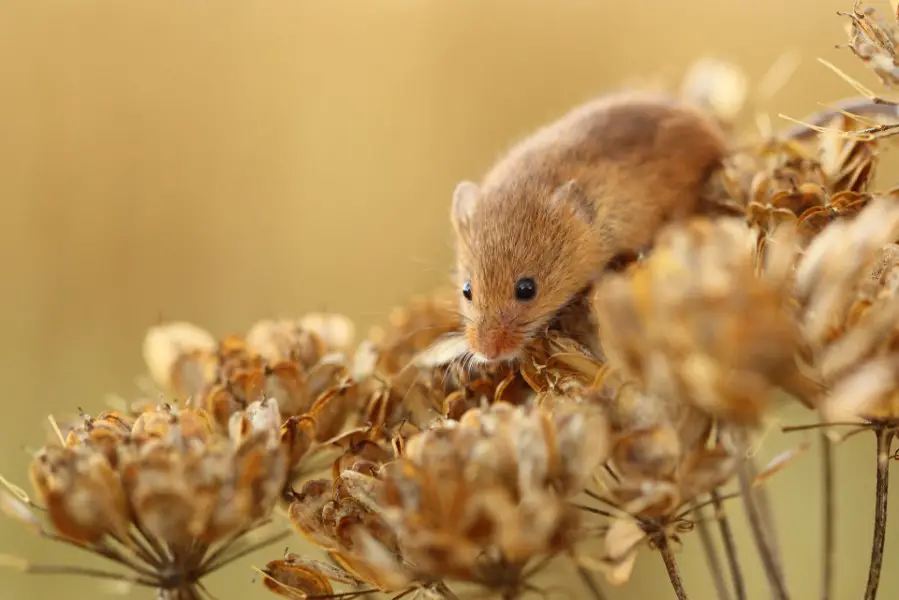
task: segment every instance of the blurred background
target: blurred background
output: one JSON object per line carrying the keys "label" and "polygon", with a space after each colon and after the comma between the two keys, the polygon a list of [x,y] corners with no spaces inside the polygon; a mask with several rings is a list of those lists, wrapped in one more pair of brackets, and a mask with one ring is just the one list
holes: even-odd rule
{"label": "blurred background", "polygon": [[[365,330],[410,296],[445,283],[452,254],[447,210],[454,185],[461,178],[477,178],[510,142],[583,100],[633,78],[661,76],[675,83],[698,57],[710,55],[738,62],[756,82],[787,51],[803,59],[794,74],[766,108],[776,123],[779,111],[798,118],[854,90],[814,59],[822,56],[876,86],[847,51],[833,48],[846,39],[837,9],[851,10],[852,0],[572,1],[346,1],[0,0],[0,277],[2,292],[0,366],[6,391],[0,430],[0,474],[26,484],[27,450],[44,443],[47,415],[101,410],[107,393],[131,394],[142,368],[141,343],[146,328],[163,320],[190,320],[219,335],[242,332],[256,319],[325,310],[345,312]],[[839,451],[839,566],[837,599],[861,598],[870,551],[874,457],[873,435],[854,438]],[[810,452],[771,484],[790,583],[799,599],[818,597],[819,515],[817,456]],[[108,591],[97,582],[69,577],[40,577],[0,571],[0,599],[93,599]],[[18,523],[0,519],[0,551],[46,562],[98,563],[28,535]],[[266,597],[249,567],[280,556],[283,547],[272,547],[210,579],[211,590],[222,600]],[[659,558],[645,553],[639,558],[631,585],[608,593],[612,600],[672,598]],[[678,557],[691,599],[715,597],[694,534]],[[890,527],[880,598],[899,596],[899,511]],[[766,597],[767,591],[742,515],[733,505],[753,598]],[[765,455],[804,439],[771,433]],[[888,153],[880,180],[892,186],[895,162]],[[557,579],[570,583],[572,572],[560,564]],[[806,416],[789,410],[783,417],[801,421]],[[134,591],[128,597],[151,598],[151,592]]]}

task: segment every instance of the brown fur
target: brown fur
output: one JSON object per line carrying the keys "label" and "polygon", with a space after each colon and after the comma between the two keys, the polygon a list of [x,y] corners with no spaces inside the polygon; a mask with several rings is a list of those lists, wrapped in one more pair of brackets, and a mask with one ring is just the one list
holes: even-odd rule
{"label": "brown fur", "polygon": [[[607,95],[575,109],[514,146],[488,172],[480,185],[463,181],[455,192],[451,214],[456,233],[459,285],[471,278],[472,302],[461,299],[469,347],[483,359],[510,357],[574,296],[595,281],[613,256],[647,247],[663,222],[695,212],[705,182],[727,153],[722,133],[709,118],[669,97],[635,92]],[[525,276],[537,281],[537,296],[527,303],[515,300],[515,282]]]}

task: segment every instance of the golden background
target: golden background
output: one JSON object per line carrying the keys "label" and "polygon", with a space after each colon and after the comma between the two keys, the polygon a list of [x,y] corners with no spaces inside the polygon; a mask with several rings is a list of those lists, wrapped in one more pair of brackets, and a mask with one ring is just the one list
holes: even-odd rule
{"label": "golden background", "polygon": [[[630,78],[659,75],[678,79],[692,60],[708,53],[739,62],[756,81],[786,51],[797,51],[803,59],[793,77],[767,107],[774,120],[779,111],[798,117],[853,90],[814,59],[819,55],[860,74],[848,51],[833,48],[845,39],[837,9],[850,10],[852,0],[562,1],[400,1],[0,0],[0,198],[2,202],[2,294],[0,363],[5,398],[0,426],[0,473],[24,484],[27,452],[44,441],[47,414],[102,409],[106,393],[130,394],[142,369],[140,346],[146,327],[168,318],[192,320],[218,334],[243,331],[257,318],[326,310],[346,312],[364,330],[410,296],[445,282],[452,255],[447,203],[460,178],[477,178],[508,143],[571,106]],[[817,456],[811,452],[771,483],[789,578],[797,599],[818,597],[819,515]],[[868,562],[873,508],[873,435],[851,440],[839,453],[839,570],[837,599],[860,599]],[[92,599],[109,591],[95,581],[66,577],[37,577],[2,571],[0,599]],[[279,556],[283,547],[272,547],[212,578],[211,588],[221,600],[267,598],[248,567]],[[0,551],[44,562],[79,561],[78,555],[32,537],[18,523],[0,519]],[[658,557],[642,553],[630,586],[608,593],[611,600],[672,598]],[[713,592],[693,535],[679,557],[687,589],[694,600],[712,599]],[[894,508],[880,598],[899,596],[899,505]],[[740,511],[734,510],[754,599],[768,596]],[[766,454],[804,438],[771,434]],[[571,570],[559,564],[560,581],[571,582]],[[134,591],[128,597],[151,598],[150,591]]]}

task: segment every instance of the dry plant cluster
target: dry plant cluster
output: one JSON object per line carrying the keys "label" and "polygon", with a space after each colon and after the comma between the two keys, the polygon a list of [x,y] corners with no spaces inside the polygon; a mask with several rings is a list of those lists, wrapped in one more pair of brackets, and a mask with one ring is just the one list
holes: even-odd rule
{"label": "dry plant cluster", "polygon": [[[318,558],[288,552],[257,568],[258,579],[269,592],[288,598],[457,598],[468,592],[506,599],[553,592],[539,587],[533,577],[555,561],[564,561],[582,580],[584,597],[605,598],[610,585],[626,585],[638,555],[650,548],[662,557],[677,598],[688,598],[673,552],[681,538],[697,529],[721,600],[749,597],[725,505],[743,504],[774,599],[791,598],[763,484],[807,446],[801,444],[762,467],[751,458],[774,405],[798,401],[808,409],[825,469],[821,597],[830,598],[834,566],[833,453],[838,440],[866,430],[877,436],[876,519],[870,569],[862,598],[875,599],[883,560],[889,469],[899,416],[899,191],[870,190],[883,138],[899,130],[899,123],[876,121],[898,106],[844,76],[864,96],[820,113],[785,133],[739,134],[731,125],[746,101],[747,82],[734,66],[703,60],[681,88],[684,96],[705,106],[733,131],[735,152],[708,188],[709,213],[663,229],[650,253],[603,280],[568,306],[514,364],[477,364],[433,351],[435,342],[460,328],[455,289],[416,299],[359,342],[350,320],[335,313],[256,323],[246,334],[219,339],[189,323],[171,323],[150,329],[143,348],[151,384],[136,403],[54,424],[55,438],[33,456],[29,472],[34,497],[5,479],[2,509],[41,536],[89,551],[127,570],[40,565],[10,556],[4,562],[33,573],[78,573],[156,589],[160,600],[195,600],[211,596],[203,577],[251,551],[296,534],[279,530],[266,539],[260,532],[286,520],[305,542],[321,549]],[[888,89],[899,80],[896,20],[856,5],[847,16],[851,49]]]}

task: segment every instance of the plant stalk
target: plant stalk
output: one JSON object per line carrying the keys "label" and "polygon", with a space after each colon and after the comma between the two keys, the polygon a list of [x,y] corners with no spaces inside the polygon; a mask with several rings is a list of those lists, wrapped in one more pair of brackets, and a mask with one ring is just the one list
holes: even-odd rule
{"label": "plant stalk", "polygon": [[576,570],[584,585],[590,591],[590,596],[595,600],[607,600],[601,589],[588,570],[576,562],[576,560],[572,559]]}
{"label": "plant stalk", "polygon": [[736,544],[730,525],[729,519],[724,511],[723,503],[719,492],[715,490],[711,494],[714,505],[719,528],[732,577],[733,587],[737,600],[746,600],[746,592]]}
{"label": "plant stalk", "polygon": [[[766,486],[760,486],[752,489],[759,512],[760,518],[770,544],[771,551],[779,573],[783,574],[783,564],[774,516],[774,511],[771,504],[770,495]],[[750,458],[747,463],[751,480],[758,476],[759,470],[754,459]]]}
{"label": "plant stalk", "polygon": [[895,431],[881,425],[875,431],[877,442],[877,458],[875,508],[875,519],[871,559],[864,600],[874,600],[877,594],[883,560],[885,537],[887,521],[890,450]]}
{"label": "plant stalk", "polygon": [[828,437],[823,432],[820,436],[821,450],[822,474],[824,491],[823,518],[822,569],[821,600],[830,600],[833,592],[833,580],[835,556],[835,473],[833,445]]}
{"label": "plant stalk", "polygon": [[708,565],[719,600],[731,600],[731,596],[724,578],[724,572],[721,560],[709,526],[704,517],[704,512],[702,508],[698,508],[694,511],[695,517],[695,521],[699,535],[700,540]]}
{"label": "plant stalk", "polygon": [[789,596],[782,571],[774,553],[770,539],[762,521],[762,517],[754,496],[752,487],[753,479],[750,473],[749,461],[742,461],[738,471],[739,484],[747,514],[754,541],[761,558],[771,589],[772,597],[778,600],[788,600]]}
{"label": "plant stalk", "polygon": [[670,581],[678,600],[688,600],[679,572],[678,568],[667,537],[664,533],[658,533],[654,538],[654,542],[662,556]]}

